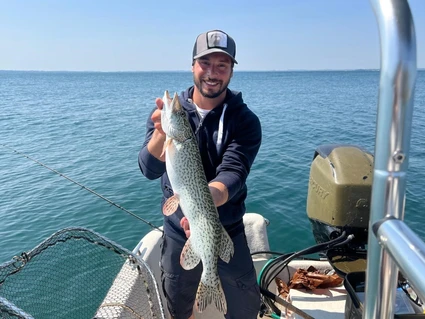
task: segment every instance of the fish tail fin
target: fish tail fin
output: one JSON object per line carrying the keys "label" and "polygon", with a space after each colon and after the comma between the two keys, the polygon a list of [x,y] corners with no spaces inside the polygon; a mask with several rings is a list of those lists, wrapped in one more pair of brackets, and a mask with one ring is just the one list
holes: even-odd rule
{"label": "fish tail fin", "polygon": [[223,289],[218,277],[217,276],[218,282],[218,287],[208,286],[201,281],[198,287],[196,298],[196,305],[198,312],[204,311],[208,304],[214,302],[216,307],[221,313],[226,314],[227,312],[227,304]]}

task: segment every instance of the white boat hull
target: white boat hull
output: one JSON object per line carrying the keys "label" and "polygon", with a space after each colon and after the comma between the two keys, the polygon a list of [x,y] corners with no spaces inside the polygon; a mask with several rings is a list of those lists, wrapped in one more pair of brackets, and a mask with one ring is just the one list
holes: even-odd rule
{"label": "white boat hull", "polygon": [[[323,318],[330,319],[343,319],[346,296],[346,291],[343,285],[339,287],[330,289],[317,289],[310,292],[303,290],[292,289],[290,295],[292,300],[292,304],[317,319]],[[161,273],[159,265],[160,257],[160,247],[162,240],[162,233],[157,230],[152,230],[145,236],[141,240],[133,252],[142,257],[150,267],[158,283],[161,282]],[[261,215],[253,213],[247,213],[244,218],[245,229],[248,242],[251,252],[264,251],[269,251],[269,244],[267,234],[267,222]],[[287,282],[292,276],[298,268],[307,268],[313,265],[316,269],[323,270],[332,268],[327,261],[305,261],[295,260],[290,263],[288,268],[278,276]],[[222,315],[210,304],[203,313],[199,313],[194,309],[195,319],[213,319],[222,318]],[[258,274],[268,260],[268,256],[262,255],[254,255],[253,261],[256,270]],[[161,288],[161,295],[167,318],[171,318],[166,306],[166,302]],[[270,291],[276,292],[277,288],[274,282],[269,287]]]}

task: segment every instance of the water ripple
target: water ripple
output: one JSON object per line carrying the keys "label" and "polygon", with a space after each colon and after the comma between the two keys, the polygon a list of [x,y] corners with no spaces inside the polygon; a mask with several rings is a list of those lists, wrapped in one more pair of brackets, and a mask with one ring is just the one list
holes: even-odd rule
{"label": "water ripple", "polygon": [[[147,117],[154,105],[154,98],[162,95],[165,89],[179,92],[192,84],[191,72],[153,73],[0,72],[0,141],[42,162],[114,201],[125,208],[157,225],[161,224],[159,181],[150,181],[143,177],[137,165],[137,154],[143,142]],[[314,243],[306,213],[306,203],[309,169],[316,146],[327,143],[357,144],[370,151],[374,150],[374,140],[379,74],[371,71],[352,72],[235,72],[230,88],[241,91],[248,106],[258,114],[263,128],[263,143],[248,180],[247,211],[264,214],[272,222],[268,228],[272,249],[283,251],[299,250]],[[0,147],[0,212],[2,219],[0,226],[1,245],[0,263],[31,248],[57,230],[71,226],[82,226],[93,229],[131,250],[150,227],[63,178],[6,148]],[[419,71],[415,99],[415,115],[412,139],[406,207],[408,223],[425,238],[421,217],[425,208],[424,168],[425,98],[425,73]]]}

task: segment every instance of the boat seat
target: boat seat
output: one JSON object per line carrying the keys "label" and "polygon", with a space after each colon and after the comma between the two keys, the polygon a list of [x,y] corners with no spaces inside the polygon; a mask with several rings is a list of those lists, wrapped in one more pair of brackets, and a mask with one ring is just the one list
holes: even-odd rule
{"label": "boat seat", "polygon": [[[257,213],[246,213],[243,218],[243,222],[245,227],[245,231],[249,248],[251,253],[255,252],[264,251],[269,251],[270,249],[267,233],[267,229],[268,221],[261,215]],[[262,254],[257,256],[254,256],[254,258],[267,258],[266,255]]]}

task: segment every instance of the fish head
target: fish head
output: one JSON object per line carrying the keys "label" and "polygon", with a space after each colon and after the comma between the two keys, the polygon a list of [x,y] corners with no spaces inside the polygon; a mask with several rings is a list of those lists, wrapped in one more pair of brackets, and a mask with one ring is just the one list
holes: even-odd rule
{"label": "fish head", "polygon": [[161,112],[161,126],[167,137],[167,138],[183,142],[189,138],[192,137],[193,133],[186,115],[186,113],[180,103],[176,92],[172,100],[167,90],[165,91],[163,99],[163,108]]}

